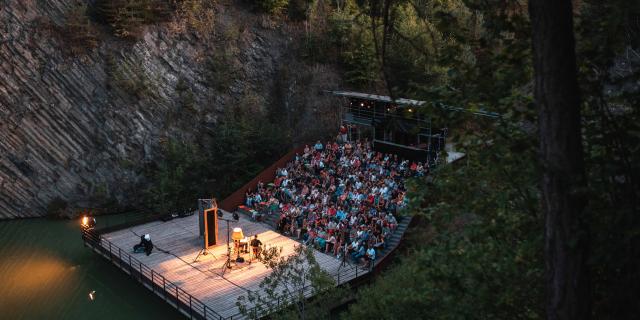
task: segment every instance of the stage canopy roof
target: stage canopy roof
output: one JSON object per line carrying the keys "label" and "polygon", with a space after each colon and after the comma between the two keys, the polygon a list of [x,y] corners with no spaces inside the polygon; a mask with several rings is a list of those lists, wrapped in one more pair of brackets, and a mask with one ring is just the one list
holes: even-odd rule
{"label": "stage canopy roof", "polygon": [[[371,94],[347,91],[327,91],[336,96],[374,101],[386,103],[393,103],[398,105],[398,107],[409,106],[422,106],[427,103],[424,101],[402,98],[392,99],[391,97]],[[468,112],[480,116],[496,118],[500,117],[500,114],[494,112],[486,111],[482,109],[466,109],[458,107],[448,106],[439,102],[433,103],[433,104],[433,105],[443,109],[461,112]]]}
{"label": "stage canopy roof", "polygon": [[401,106],[406,105],[417,106],[421,106],[427,102],[402,98],[395,99],[395,100],[388,96],[384,96],[364,93],[345,91],[330,91],[333,95],[367,100],[383,102],[388,103],[393,103],[397,104]]}

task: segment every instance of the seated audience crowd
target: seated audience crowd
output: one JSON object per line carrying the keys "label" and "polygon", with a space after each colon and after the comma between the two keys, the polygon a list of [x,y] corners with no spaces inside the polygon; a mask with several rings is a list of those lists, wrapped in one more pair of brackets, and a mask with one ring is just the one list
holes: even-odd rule
{"label": "seated audience crowd", "polygon": [[397,226],[395,214],[406,205],[404,179],[408,177],[425,175],[427,168],[420,163],[412,163],[398,159],[397,155],[385,155],[373,151],[370,143],[366,141],[349,143],[328,142],[323,145],[319,140],[313,147],[306,146],[302,155],[298,155],[283,168],[278,169],[275,181],[266,185],[259,183],[256,190],[248,190],[246,194],[246,205],[263,214],[279,214],[277,228],[279,232],[302,240],[305,244],[314,246],[318,249],[342,258],[350,258],[355,262],[371,265]]}

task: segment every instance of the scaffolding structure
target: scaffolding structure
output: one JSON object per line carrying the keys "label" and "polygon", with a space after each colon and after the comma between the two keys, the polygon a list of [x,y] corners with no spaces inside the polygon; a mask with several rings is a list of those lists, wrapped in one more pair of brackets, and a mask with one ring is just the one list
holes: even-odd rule
{"label": "scaffolding structure", "polygon": [[442,162],[441,153],[445,150],[448,128],[432,128],[432,118],[416,109],[426,104],[422,101],[401,98],[393,99],[389,97],[362,93],[342,91],[332,91],[331,94],[346,98],[345,102],[341,107],[341,122],[347,129],[348,140],[367,138],[373,142],[374,151],[397,154],[403,158],[422,162],[434,166]]}

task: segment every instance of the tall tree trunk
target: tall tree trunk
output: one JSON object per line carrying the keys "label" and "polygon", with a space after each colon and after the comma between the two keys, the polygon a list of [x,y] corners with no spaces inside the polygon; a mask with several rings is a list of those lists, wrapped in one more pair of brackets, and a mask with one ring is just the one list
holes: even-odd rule
{"label": "tall tree trunk", "polygon": [[591,313],[590,306],[589,278],[586,263],[588,244],[588,235],[583,211],[585,203],[584,191],[586,187],[582,145],[581,141],[580,102],[576,68],[575,43],[573,32],[572,5],[570,0],[529,0],[529,7],[533,31],[532,39],[534,55],[535,81],[535,96],[539,117],[540,159],[543,169],[541,184],[543,210],[545,214],[545,248],[547,295],[547,319],[588,319]]}

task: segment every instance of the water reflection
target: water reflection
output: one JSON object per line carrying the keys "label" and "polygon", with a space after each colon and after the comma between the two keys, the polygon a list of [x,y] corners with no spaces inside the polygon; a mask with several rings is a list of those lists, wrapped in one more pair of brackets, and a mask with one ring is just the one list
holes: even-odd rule
{"label": "water reflection", "polygon": [[[105,260],[82,245],[78,221],[56,221],[41,219],[36,220],[0,221],[0,319],[92,319],[137,318],[174,319],[182,317],[178,312]],[[87,295],[93,291],[93,300]]]}

